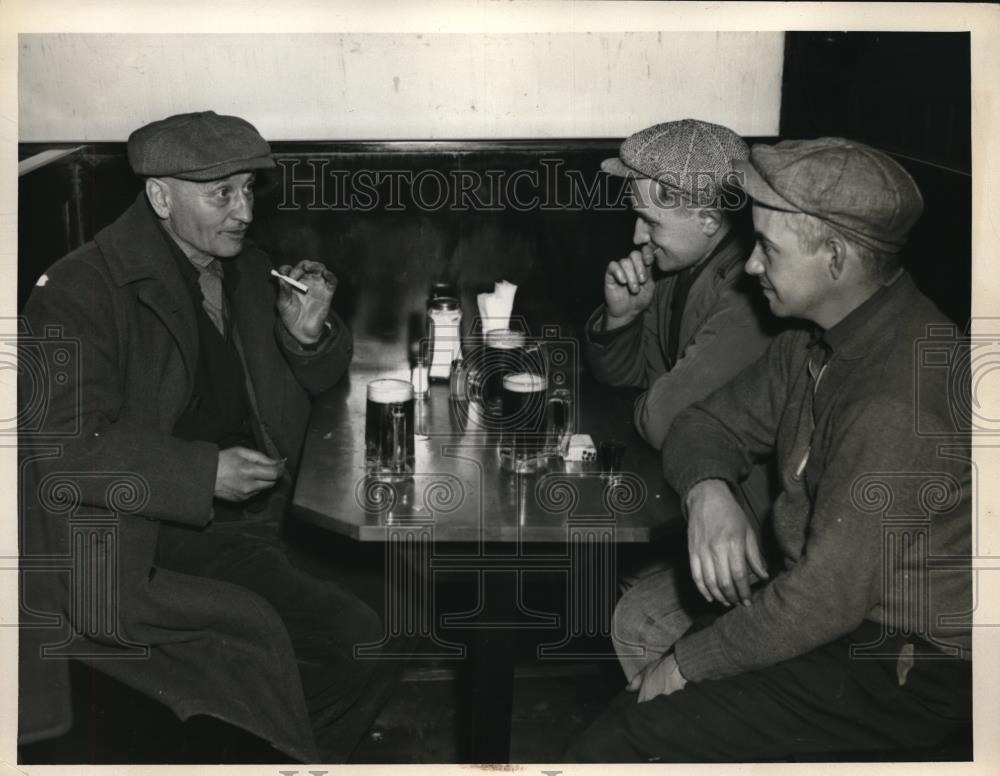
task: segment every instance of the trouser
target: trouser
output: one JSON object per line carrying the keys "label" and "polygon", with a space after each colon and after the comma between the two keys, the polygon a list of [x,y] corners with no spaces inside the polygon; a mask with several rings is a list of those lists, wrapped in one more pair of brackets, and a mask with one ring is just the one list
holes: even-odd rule
{"label": "trouser", "polygon": [[[639,704],[635,693],[623,691],[567,752],[567,762],[744,762],[785,759],[793,755],[935,745],[971,719],[971,663],[947,658],[931,647],[914,642],[913,666],[907,672],[898,657],[907,645],[901,637],[890,639],[879,649],[892,655],[877,659],[850,656],[850,645],[878,642],[882,626],[867,621],[855,632],[811,652],[769,667],[720,680],[690,683],[680,691]],[[668,649],[692,625],[692,616],[677,604],[685,597],[678,575],[664,585],[645,580],[624,596],[616,613],[615,644],[620,656],[642,642],[647,648],[644,654],[621,660],[629,678],[643,665]],[[656,600],[655,590],[676,592]],[[694,627],[704,625],[712,616],[702,615]]]}
{"label": "trouser", "polygon": [[354,656],[355,645],[380,641],[382,630],[379,618],[367,605],[331,581],[317,579],[294,567],[289,560],[272,525],[262,522],[215,522],[202,532],[168,524],[161,525],[157,554],[158,565],[175,571],[229,582],[246,588],[264,598],[279,614],[288,632],[296,657],[306,704],[313,726],[319,752],[339,751],[338,742],[329,740],[337,722],[355,703],[364,690],[375,666],[375,660],[357,660]]}
{"label": "trouser", "polygon": [[692,580],[688,565],[677,555],[666,569],[637,580],[624,593],[614,611],[612,622],[612,641],[627,681],[631,680],[646,664],[655,660],[671,649],[677,640],[689,630],[697,617],[703,617],[724,611],[721,605],[708,605]]}

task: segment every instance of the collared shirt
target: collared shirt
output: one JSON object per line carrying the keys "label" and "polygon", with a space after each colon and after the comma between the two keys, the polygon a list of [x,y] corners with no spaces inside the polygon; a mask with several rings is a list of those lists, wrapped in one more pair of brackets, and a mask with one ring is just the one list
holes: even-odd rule
{"label": "collared shirt", "polygon": [[227,297],[233,290],[235,274],[228,279],[222,262],[216,258],[205,256],[188,257],[170,234],[161,225],[160,229],[193,297],[201,300],[202,307],[223,338],[228,340],[229,331],[228,322],[229,315]]}

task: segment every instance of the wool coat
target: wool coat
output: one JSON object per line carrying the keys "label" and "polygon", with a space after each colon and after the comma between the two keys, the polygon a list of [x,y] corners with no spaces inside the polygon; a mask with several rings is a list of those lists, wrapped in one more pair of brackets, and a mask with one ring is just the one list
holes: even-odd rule
{"label": "wool coat", "polygon": [[[317,756],[290,639],[280,617],[266,601],[243,587],[156,567],[157,534],[163,521],[201,528],[212,520],[218,449],[213,443],[177,439],[171,430],[191,399],[199,346],[195,307],[155,216],[142,193],[131,207],[93,240],[57,262],[39,280],[27,304],[20,346],[19,414],[21,477],[21,549],[26,569],[44,566],[44,573],[22,573],[21,741],[26,742],[61,732],[70,726],[66,657],[80,659],[172,708],[182,719],[198,713],[214,716],[253,732],[296,759],[313,760]],[[270,259],[249,242],[238,257],[223,260],[227,275],[236,274],[229,316],[240,341],[258,446],[267,454],[286,457],[290,474],[296,470],[310,410],[309,396],[330,387],[346,370],[352,354],[352,335],[336,315],[330,313],[331,341],[315,353],[295,352],[280,337]]]}

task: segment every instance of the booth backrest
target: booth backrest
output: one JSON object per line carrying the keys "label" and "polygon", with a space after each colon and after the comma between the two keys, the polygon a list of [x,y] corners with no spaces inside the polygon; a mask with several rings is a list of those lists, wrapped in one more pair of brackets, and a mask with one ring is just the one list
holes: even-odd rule
{"label": "booth backrest", "polygon": [[[371,357],[397,362],[407,357],[421,335],[428,292],[435,281],[448,281],[459,287],[467,325],[476,313],[476,293],[492,290],[494,282],[505,278],[519,286],[514,312],[534,331],[552,324],[571,337],[577,334],[591,310],[601,302],[604,266],[630,251],[634,220],[622,195],[622,180],[599,173],[600,160],[617,154],[617,140],[425,143],[274,143],[279,168],[260,181],[251,236],[280,264],[307,258],[321,259],[340,278],[335,305],[359,339],[359,358],[367,358],[366,344],[374,345]],[[97,144],[22,176],[20,183],[19,252],[19,301],[22,305],[37,278],[53,260],[87,239],[122,212],[140,191],[140,182],[130,173],[122,144]],[[919,183],[926,201],[925,213],[912,237],[906,260],[919,285],[962,327],[968,319],[970,299],[971,176],[910,158],[898,158]],[[24,146],[22,156],[37,150]]]}

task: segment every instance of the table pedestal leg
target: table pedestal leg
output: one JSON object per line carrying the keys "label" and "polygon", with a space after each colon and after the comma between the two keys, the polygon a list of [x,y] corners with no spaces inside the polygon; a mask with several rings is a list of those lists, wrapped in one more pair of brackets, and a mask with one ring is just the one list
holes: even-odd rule
{"label": "table pedestal leg", "polygon": [[516,634],[515,625],[516,614],[517,570],[481,571],[482,605],[478,613],[479,617],[470,638],[470,654],[466,666],[463,691],[466,713],[463,722],[464,759],[471,762],[484,763],[505,763],[509,762],[513,686],[515,663]]}

